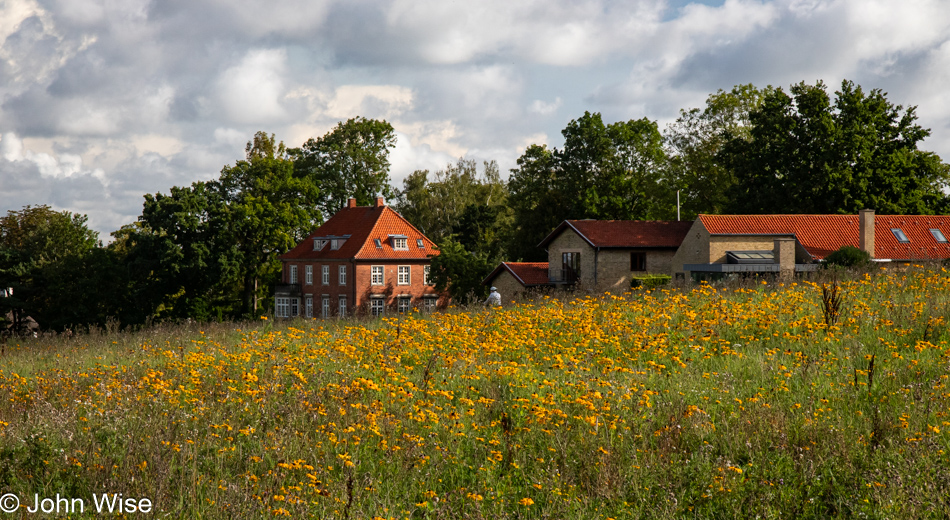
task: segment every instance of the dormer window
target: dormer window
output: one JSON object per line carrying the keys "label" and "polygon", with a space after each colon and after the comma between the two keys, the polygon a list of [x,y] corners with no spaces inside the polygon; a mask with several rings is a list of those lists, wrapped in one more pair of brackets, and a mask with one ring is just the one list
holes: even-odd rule
{"label": "dormer window", "polygon": [[325,246],[327,242],[327,240],[323,239],[314,239],[314,246],[313,250],[316,251],[321,251]]}
{"label": "dormer window", "polygon": [[929,230],[937,242],[942,243],[947,243],[948,241],[947,239],[940,230],[935,228],[932,228]]}
{"label": "dormer window", "polygon": [[417,247],[421,249],[422,249],[425,247],[424,242],[422,239],[417,239]]}
{"label": "dormer window", "polygon": [[330,240],[331,250],[336,250],[340,249],[345,242],[345,239],[332,239]]}
{"label": "dormer window", "polygon": [[390,235],[391,243],[394,250],[408,250],[408,238],[404,235]]}
{"label": "dormer window", "polygon": [[905,234],[900,228],[891,228],[892,232],[900,244],[901,243],[909,243],[910,241]]}

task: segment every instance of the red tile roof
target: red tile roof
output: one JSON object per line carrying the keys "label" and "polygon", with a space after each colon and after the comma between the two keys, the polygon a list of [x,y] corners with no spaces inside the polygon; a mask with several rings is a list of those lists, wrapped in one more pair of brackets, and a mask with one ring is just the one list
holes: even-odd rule
{"label": "red tile roof", "polygon": [[[699,220],[712,235],[793,235],[814,258],[820,259],[846,245],[859,247],[859,217],[855,215],[700,215]],[[939,229],[950,240],[950,216],[913,216],[875,215],[875,259],[916,260],[950,258],[950,244],[939,244],[930,232],[930,228]],[[906,244],[900,244],[890,229],[900,227],[911,241]]]}
{"label": "red tile roof", "polygon": [[566,220],[542,241],[539,247],[544,247],[556,238],[560,233],[569,228],[573,229],[593,247],[622,248],[678,248],[686,236],[693,223],[686,221],[634,221],[612,220]]}
{"label": "red tile roof", "polygon": [[[371,207],[360,206],[343,208],[294,248],[280,257],[283,260],[359,259],[391,259],[395,260],[424,259],[439,253],[434,243],[425,236],[395,211],[387,206]],[[340,237],[350,235],[338,250],[332,250],[328,243],[319,251],[313,251],[313,239],[320,237]],[[407,238],[408,250],[394,250],[390,235],[401,235]],[[375,247],[374,238],[381,241],[381,248]],[[416,246],[419,239],[423,240],[423,249]]]}
{"label": "red tile roof", "polygon": [[549,284],[548,270],[549,262],[503,262],[495,269],[481,282],[486,285],[504,270],[510,272],[521,285],[526,286],[545,285]]}
{"label": "red tile roof", "polygon": [[[939,243],[929,229],[939,229],[944,237],[950,240],[950,216],[886,215],[878,215],[875,222],[875,257],[902,260],[950,259],[950,243]],[[909,240],[909,243],[899,243],[891,228],[901,229]]]}

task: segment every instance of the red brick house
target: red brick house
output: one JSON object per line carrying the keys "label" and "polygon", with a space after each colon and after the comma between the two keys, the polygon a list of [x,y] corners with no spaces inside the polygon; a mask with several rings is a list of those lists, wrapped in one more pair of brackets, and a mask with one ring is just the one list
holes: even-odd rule
{"label": "red brick house", "polygon": [[354,199],[294,248],[280,257],[282,264],[282,279],[275,289],[275,317],[340,317],[350,315],[371,314],[376,316],[391,312],[406,312],[412,308],[431,310],[444,303],[445,296],[436,292],[429,282],[430,256],[439,254],[436,245],[395,211],[386,205],[380,196],[372,207],[357,206]]}

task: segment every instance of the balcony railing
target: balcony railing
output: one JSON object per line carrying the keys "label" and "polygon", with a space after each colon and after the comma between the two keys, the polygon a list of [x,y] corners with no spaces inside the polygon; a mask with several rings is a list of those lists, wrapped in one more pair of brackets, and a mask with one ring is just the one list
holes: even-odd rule
{"label": "balcony railing", "polygon": [[300,284],[275,284],[275,295],[283,295],[298,296],[302,293]]}
{"label": "balcony railing", "polygon": [[575,284],[580,277],[580,272],[578,269],[568,268],[549,268],[549,283],[560,283]]}

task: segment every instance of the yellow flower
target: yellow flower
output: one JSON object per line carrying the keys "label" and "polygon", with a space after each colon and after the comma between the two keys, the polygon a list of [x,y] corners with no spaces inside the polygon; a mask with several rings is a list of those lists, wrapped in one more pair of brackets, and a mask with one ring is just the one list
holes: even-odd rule
{"label": "yellow flower", "polygon": [[534,501],[530,498],[525,497],[519,501],[519,504],[525,506],[530,506],[534,504]]}

